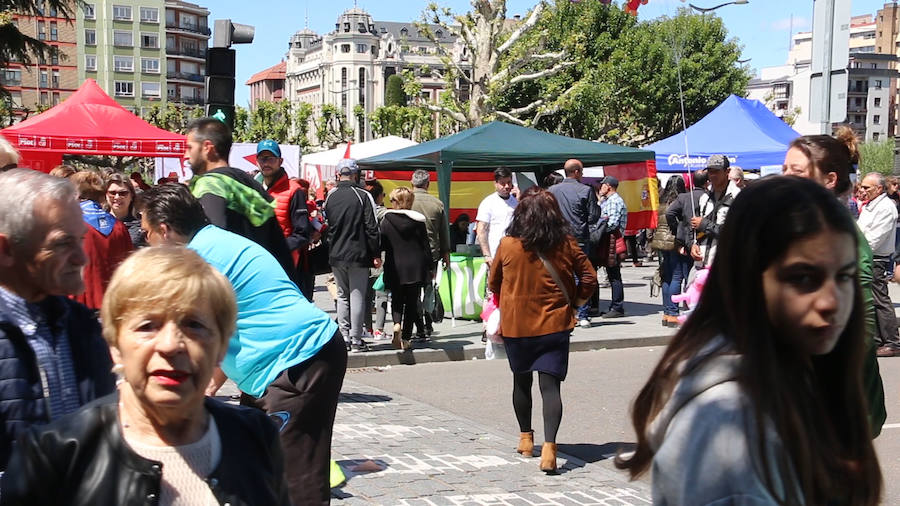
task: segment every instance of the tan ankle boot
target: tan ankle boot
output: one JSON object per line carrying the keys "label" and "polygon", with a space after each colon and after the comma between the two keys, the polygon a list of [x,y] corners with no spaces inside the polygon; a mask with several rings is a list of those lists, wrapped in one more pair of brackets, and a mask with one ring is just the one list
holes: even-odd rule
{"label": "tan ankle boot", "polygon": [[547,473],[557,473],[557,463],[556,459],[557,451],[557,444],[553,443],[545,442],[542,447],[541,456],[540,469]]}
{"label": "tan ankle boot", "polygon": [[534,431],[530,431],[528,432],[521,432],[517,452],[527,457],[533,457],[533,452],[534,444],[533,437]]}

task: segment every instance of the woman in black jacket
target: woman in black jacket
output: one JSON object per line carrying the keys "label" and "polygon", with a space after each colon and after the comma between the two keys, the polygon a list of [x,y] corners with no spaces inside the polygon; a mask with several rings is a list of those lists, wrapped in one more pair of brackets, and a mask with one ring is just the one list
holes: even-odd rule
{"label": "woman in black jacket", "polygon": [[31,428],[18,441],[1,485],[0,505],[90,505],[101,504],[166,506],[186,497],[194,504],[289,505],[278,429],[261,411],[226,405],[204,396],[215,368],[223,358],[236,324],[237,307],[230,283],[197,254],[187,248],[159,247],[142,249],[128,258],[116,271],[105,294],[101,311],[104,338],[108,341],[115,362],[114,371],[123,376],[118,391],[48,425]]}
{"label": "woman in black jacket", "polygon": [[422,329],[421,315],[417,309],[420,292],[428,278],[428,267],[432,262],[425,224],[426,219],[423,214],[411,210],[415,195],[407,187],[397,187],[388,196],[394,208],[386,213],[380,224],[382,250],[386,252],[384,278],[386,288],[392,292],[393,346],[398,349],[409,349],[414,325]]}

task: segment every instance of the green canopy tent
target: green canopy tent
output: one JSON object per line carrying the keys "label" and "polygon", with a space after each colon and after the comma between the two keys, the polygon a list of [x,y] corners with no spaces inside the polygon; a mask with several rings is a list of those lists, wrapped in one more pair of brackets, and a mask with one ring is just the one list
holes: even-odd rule
{"label": "green canopy tent", "polygon": [[561,136],[502,122],[491,122],[456,134],[358,161],[359,165],[365,169],[389,168],[394,169],[428,169],[437,171],[439,196],[445,207],[450,208],[451,171],[482,171],[504,166],[514,171],[527,171],[543,169],[558,169],[570,158],[577,158],[586,166],[619,164],[652,160],[656,157],[653,151],[618,146]]}

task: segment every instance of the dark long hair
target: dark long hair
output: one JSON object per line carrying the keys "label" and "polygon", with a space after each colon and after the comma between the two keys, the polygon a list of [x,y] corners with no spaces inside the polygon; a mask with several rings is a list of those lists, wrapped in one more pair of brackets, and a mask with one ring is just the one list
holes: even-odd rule
{"label": "dark long hair", "polygon": [[567,220],[563,217],[557,200],[552,193],[538,186],[532,186],[523,192],[515,209],[512,220],[506,232],[508,236],[519,238],[525,250],[542,253],[553,249],[566,240],[571,233],[571,228]]}
{"label": "dark long hair", "polygon": [[[617,467],[628,469],[633,478],[643,474],[651,464],[654,452],[647,439],[647,427],[659,413],[680,377],[680,366],[717,336],[723,336],[742,358],[737,380],[751,402],[760,446],[755,449],[763,458],[762,478],[781,504],[794,504],[802,500],[792,496],[792,484],[785,484],[787,497],[779,498],[772,489],[776,470],[793,468],[806,504],[824,504],[837,499],[843,504],[866,505],[878,503],[881,489],[881,474],[871,441],[861,380],[864,349],[864,313],[857,275],[853,309],[846,327],[831,353],[810,358],[797,351],[786,337],[769,322],[761,274],[787,251],[792,243],[829,229],[857,240],[855,224],[847,211],[829,191],[812,181],[794,177],[775,176],[761,179],[740,193],[730,210],[720,236],[717,254],[697,307],[672,341],[633,405],[632,419],[638,438],[637,449],[631,459],[616,458]],[[767,421],[772,422],[785,451],[775,463],[765,459]]]}
{"label": "dark long hair", "polygon": [[675,201],[678,195],[687,191],[685,182],[681,175],[673,175],[668,180],[661,197],[660,196],[660,201],[666,205],[670,204]]}

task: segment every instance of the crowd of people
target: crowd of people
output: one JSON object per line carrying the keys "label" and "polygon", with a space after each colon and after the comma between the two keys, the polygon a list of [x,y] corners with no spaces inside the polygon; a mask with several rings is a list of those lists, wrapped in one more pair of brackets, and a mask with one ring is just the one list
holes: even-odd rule
{"label": "crowd of people", "polygon": [[[224,123],[206,117],[188,125],[186,154],[195,175],[188,185],[170,181],[150,187],[142,179],[59,166],[50,174],[15,168],[19,158],[9,145],[0,143],[0,371],[0,504],[328,504],[331,435],[349,353],[367,353],[373,340],[390,340],[394,349],[409,350],[434,335],[435,276],[458,244],[477,244],[489,272],[486,295],[500,311],[499,331],[512,376],[512,406],[520,433],[517,453],[534,457],[532,384],[536,372],[542,401],[543,435],[539,469],[557,473],[557,436],[563,412],[561,385],[567,377],[570,339],[575,327],[591,327],[592,314],[618,319],[626,316],[621,267],[626,258],[627,208],[615,176],[585,185],[583,164],[574,158],[540,184],[519,191],[507,167],[494,170],[495,191],[483,199],[473,220],[462,214],[449,224],[447,208],[430,193],[428,171],[414,171],[409,184],[386,191],[379,181],[365,181],[355,159],[341,160],[322,200],[306,182],[287,176],[278,143],[265,139],[257,145],[258,179],[227,164],[233,138]],[[660,504],[878,504],[883,486],[873,443],[885,420],[884,394],[876,357],[900,355],[897,321],[887,289],[897,256],[898,205],[889,181],[874,172],[860,180],[855,217],[847,203],[858,153],[852,133],[840,130],[836,136],[803,136],[790,143],[782,175],[750,182],[722,155],[714,155],[689,180],[672,176],[660,196],[659,225],[650,242],[660,260],[664,326],[680,327],[632,407],[637,448],[615,460],[635,478],[652,469],[653,501]],[[311,251],[324,243],[336,289],[336,319],[312,303],[316,271]],[[686,319],[672,297],[702,273],[706,281],[699,300]],[[240,407],[211,399],[228,378],[241,390]],[[601,313],[597,291],[601,267],[611,288],[610,305]],[[384,332],[390,300],[393,329]]]}

